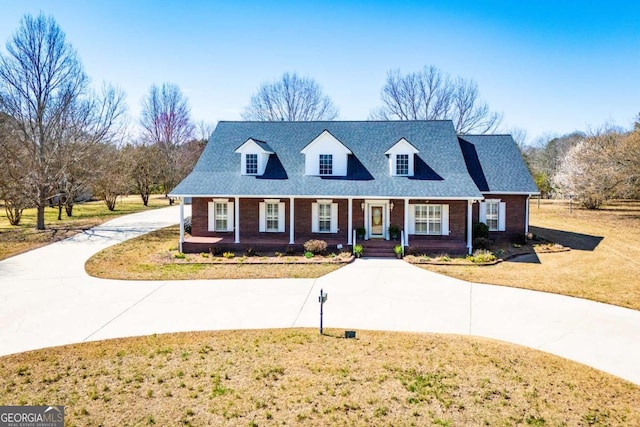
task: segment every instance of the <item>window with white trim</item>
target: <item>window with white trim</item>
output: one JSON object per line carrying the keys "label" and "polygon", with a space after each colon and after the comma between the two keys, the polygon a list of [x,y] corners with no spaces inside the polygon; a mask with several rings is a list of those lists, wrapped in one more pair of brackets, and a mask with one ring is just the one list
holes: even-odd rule
{"label": "window with white trim", "polygon": [[338,204],[332,200],[320,199],[312,203],[312,216],[311,231],[314,233],[338,233]]}
{"label": "window with white trim", "polygon": [[496,200],[486,201],[486,218],[485,216],[486,224],[490,231],[498,231],[499,227],[499,201]]}
{"label": "window with white trim", "polygon": [[331,203],[318,203],[318,228],[319,232],[331,232]]}
{"label": "window with white trim", "polygon": [[219,232],[234,231],[234,202],[231,202],[226,199],[214,199],[213,201],[208,203],[208,230],[211,231]]}
{"label": "window with white trim", "polygon": [[246,153],[245,164],[245,173],[248,175],[254,175],[258,173],[258,155],[254,153],[248,153],[247,155]]}
{"label": "window with white trim", "polygon": [[266,232],[279,232],[279,203],[266,203]]}
{"label": "window with white trim", "polygon": [[319,154],[319,175],[333,175],[333,154]]}
{"label": "window with white trim", "polygon": [[409,173],[409,155],[407,154],[397,154],[396,157],[396,175],[408,175]]}
{"label": "window with white trim", "polygon": [[228,222],[228,214],[227,203],[223,203],[215,202],[215,229],[218,231],[223,231],[227,230]]}
{"label": "window with white trim", "polygon": [[442,211],[440,205],[415,205],[415,234],[434,235],[440,235],[442,228]]}

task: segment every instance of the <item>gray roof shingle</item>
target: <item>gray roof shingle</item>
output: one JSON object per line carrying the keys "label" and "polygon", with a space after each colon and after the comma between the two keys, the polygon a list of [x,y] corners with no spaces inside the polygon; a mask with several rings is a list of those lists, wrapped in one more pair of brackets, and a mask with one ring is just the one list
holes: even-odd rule
{"label": "gray roof shingle", "polygon": [[[461,146],[451,121],[343,121],[279,122],[219,122],[193,171],[170,193],[174,196],[230,196],[369,197],[471,198],[481,198],[482,196],[467,167]],[[327,130],[354,153],[349,156],[347,177],[305,176],[305,155],[299,152],[325,130]],[[240,175],[241,158],[235,150],[249,138],[263,142],[276,153],[270,157],[264,176]],[[418,149],[413,177],[391,176],[385,151],[403,137]],[[494,170],[483,163],[483,170]],[[484,159],[485,149],[477,153]]]}
{"label": "gray roof shingle", "polygon": [[518,193],[537,194],[538,190],[524,161],[517,145],[510,135],[461,135],[459,139],[461,148],[464,154],[468,170],[480,191],[496,193]]}

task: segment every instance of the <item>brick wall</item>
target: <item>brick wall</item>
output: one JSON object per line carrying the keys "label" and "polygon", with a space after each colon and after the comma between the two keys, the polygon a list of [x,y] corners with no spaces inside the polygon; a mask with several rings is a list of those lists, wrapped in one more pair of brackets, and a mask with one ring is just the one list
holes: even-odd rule
{"label": "brick wall", "polygon": [[[505,206],[506,210],[505,231],[499,232],[498,231],[490,232],[490,238],[498,240],[509,240],[521,238],[525,235],[526,207],[527,203],[527,195],[508,195],[492,194],[484,196],[488,199],[499,199],[506,204]],[[474,203],[473,208],[473,223],[479,222],[479,203]]]}

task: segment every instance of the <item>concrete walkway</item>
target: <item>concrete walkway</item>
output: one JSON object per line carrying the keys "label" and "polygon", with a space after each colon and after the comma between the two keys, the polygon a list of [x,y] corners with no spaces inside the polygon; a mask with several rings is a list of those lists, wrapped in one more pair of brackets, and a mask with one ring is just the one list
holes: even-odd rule
{"label": "concrete walkway", "polygon": [[178,331],[294,327],[319,327],[318,296],[321,288],[330,295],[325,307],[324,326],[330,328],[452,333],[483,336],[524,345],[577,361],[640,384],[640,312],[585,300],[519,289],[469,283],[428,272],[399,260],[387,259],[362,259],[318,279],[151,281],[122,281],[91,278],[84,272],[84,263],[93,253],[137,235],[178,222],[178,207],[174,207],[120,217],[72,238],[0,262],[0,355],[57,345],[118,337]]}

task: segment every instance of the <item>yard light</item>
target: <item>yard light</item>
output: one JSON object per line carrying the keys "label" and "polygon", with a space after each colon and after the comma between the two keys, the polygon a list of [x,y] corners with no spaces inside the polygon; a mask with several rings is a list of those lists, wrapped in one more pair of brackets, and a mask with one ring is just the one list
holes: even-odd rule
{"label": "yard light", "polygon": [[323,305],[326,301],[328,296],[328,294],[323,292],[322,288],[320,291],[319,301],[320,305],[320,329],[319,327],[320,334],[323,334]]}

